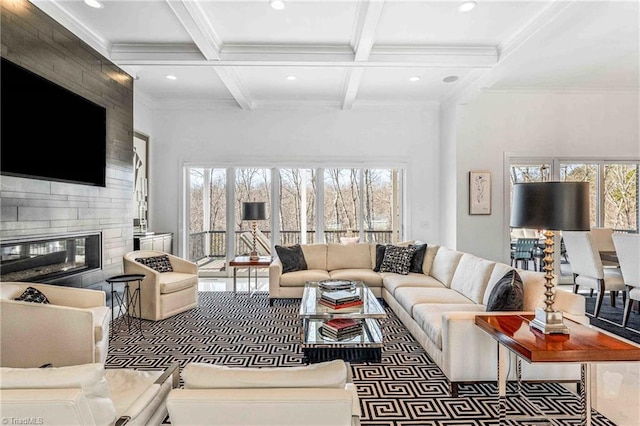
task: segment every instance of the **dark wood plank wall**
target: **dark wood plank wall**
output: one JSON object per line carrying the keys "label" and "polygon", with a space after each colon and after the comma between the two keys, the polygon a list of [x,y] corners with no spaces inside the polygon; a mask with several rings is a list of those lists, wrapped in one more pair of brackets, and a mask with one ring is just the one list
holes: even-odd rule
{"label": "dark wood plank wall", "polygon": [[0,222],[0,239],[36,235],[49,235],[79,231],[102,231],[103,249],[103,267],[101,271],[63,280],[60,284],[94,288],[102,287],[104,278],[122,272],[122,255],[133,248],[132,196],[133,186],[133,81],[131,77],[32,4],[25,0],[1,0],[1,56],[26,68],[106,108],[107,112],[107,164],[105,188],[82,185],[2,176],[0,190],[1,215]]}

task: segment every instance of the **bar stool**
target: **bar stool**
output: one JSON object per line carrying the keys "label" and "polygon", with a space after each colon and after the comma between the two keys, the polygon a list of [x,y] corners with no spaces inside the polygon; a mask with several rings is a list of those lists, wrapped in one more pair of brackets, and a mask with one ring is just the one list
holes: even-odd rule
{"label": "bar stool", "polygon": [[[118,324],[127,323],[127,331],[131,332],[131,327],[132,323],[137,322],[140,333],[144,337],[142,330],[141,307],[141,297],[140,288],[142,284],[142,280],[146,277],[144,274],[125,274],[109,277],[106,282],[110,284],[111,298],[111,335],[115,327],[114,318],[114,300],[116,300],[119,308]],[[121,295],[114,290],[114,284],[124,283],[124,293]],[[128,282],[138,281],[138,285],[132,292]],[[127,306],[123,314],[122,312],[122,305]],[[138,314],[137,318],[134,316],[137,308]]]}

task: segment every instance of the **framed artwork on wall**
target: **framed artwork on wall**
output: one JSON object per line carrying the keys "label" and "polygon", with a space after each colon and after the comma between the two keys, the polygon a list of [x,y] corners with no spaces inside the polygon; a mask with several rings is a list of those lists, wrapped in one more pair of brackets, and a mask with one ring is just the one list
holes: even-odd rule
{"label": "framed artwork on wall", "polygon": [[149,137],[135,131],[133,141],[133,159],[134,181],[134,202],[133,204],[134,232],[143,233],[147,231],[148,221],[147,210],[148,212],[148,149]]}
{"label": "framed artwork on wall", "polygon": [[491,171],[469,171],[469,215],[491,215]]}

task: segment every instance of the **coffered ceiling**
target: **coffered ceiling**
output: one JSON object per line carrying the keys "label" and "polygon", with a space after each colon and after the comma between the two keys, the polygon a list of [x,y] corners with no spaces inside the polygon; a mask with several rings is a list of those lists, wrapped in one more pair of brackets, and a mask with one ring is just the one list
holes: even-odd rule
{"label": "coffered ceiling", "polygon": [[639,7],[637,1],[517,1],[477,0],[475,9],[465,13],[458,10],[463,1],[397,0],[285,0],[284,10],[274,10],[267,0],[149,0],[145,1],[103,0],[101,8],[91,8],[80,0],[33,0],[36,5],[135,77],[135,92],[154,107],[191,106],[209,108],[252,108],[317,107],[349,109],[364,105],[416,105],[459,100],[479,90],[570,92],[599,91],[639,91]]}

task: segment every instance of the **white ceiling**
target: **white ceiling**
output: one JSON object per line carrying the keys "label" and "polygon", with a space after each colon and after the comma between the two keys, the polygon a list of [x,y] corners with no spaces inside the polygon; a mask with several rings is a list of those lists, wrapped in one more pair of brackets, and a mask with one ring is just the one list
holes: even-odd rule
{"label": "white ceiling", "polygon": [[[290,106],[300,107],[315,106],[350,109],[359,105],[416,105],[457,100],[476,90],[575,92],[612,91],[639,91],[640,11],[638,1],[546,0],[524,1],[477,0],[477,8],[464,14],[457,10],[462,1],[398,0],[287,0],[284,10],[273,10],[267,0],[149,0],[143,1],[105,0],[103,9],[88,8],[81,0],[33,0],[36,5],[135,77],[134,89],[156,107],[193,105],[250,109]],[[443,78],[454,75],[460,78],[454,83],[444,83]],[[176,75],[176,80],[165,79],[166,74]],[[294,74],[296,81],[285,79]],[[419,75],[418,82],[408,79]]]}

